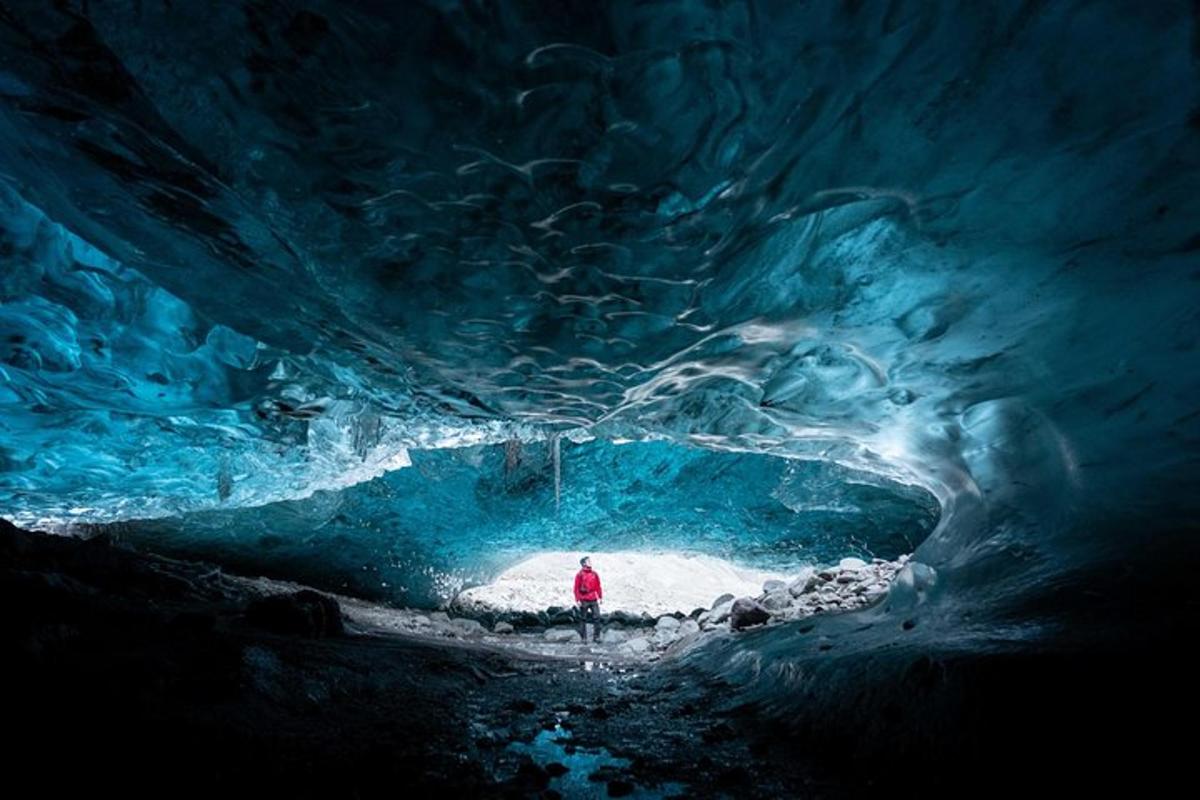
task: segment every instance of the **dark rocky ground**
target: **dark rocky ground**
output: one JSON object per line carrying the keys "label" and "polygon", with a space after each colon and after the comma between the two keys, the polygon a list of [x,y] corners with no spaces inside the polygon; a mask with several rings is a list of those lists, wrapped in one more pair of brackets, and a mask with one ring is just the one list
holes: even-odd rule
{"label": "dark rocky ground", "polygon": [[[5,774],[8,781],[56,797],[69,791],[137,796],[242,795],[348,797],[552,797],[565,780],[558,765],[572,753],[599,752],[624,761],[586,767],[598,796],[779,797],[898,796],[1120,788],[1146,792],[1165,785],[1188,765],[1197,710],[1195,669],[1186,632],[1195,630],[1196,604],[1189,594],[1193,560],[1177,561],[1179,569],[1096,593],[1077,629],[1127,632],[1085,645],[1064,640],[1052,651],[990,656],[920,656],[892,675],[882,668],[874,684],[807,693],[783,715],[740,702],[745,695],[685,664],[608,664],[541,658],[479,646],[349,634],[328,599],[311,591],[264,602],[242,582],[208,565],[164,559],[108,543],[26,533],[0,521],[0,653],[4,666]],[[531,760],[521,749],[547,730],[564,758]],[[1056,609],[1079,595],[1076,587],[1057,587],[1040,601]],[[1146,563],[1172,564],[1148,552]]]}
{"label": "dark rocky ground", "polygon": [[25,533],[0,521],[0,601],[5,609],[2,638],[7,677],[6,726],[13,736],[6,748],[8,780],[28,780],[45,792],[116,790],[125,796],[225,793],[339,797],[408,796],[553,797],[554,762],[538,764],[510,747],[558,725],[570,751],[602,747],[628,765],[595,769],[599,794],[652,790],[661,780],[681,784],[685,796],[828,796],[837,784],[792,752],[780,752],[768,728],[716,712],[704,695],[721,691],[720,685],[684,685],[666,675],[627,666],[537,660],[478,647],[444,646],[408,640],[345,635],[319,599],[255,602],[234,581],[210,566],[153,557],[106,543]]}

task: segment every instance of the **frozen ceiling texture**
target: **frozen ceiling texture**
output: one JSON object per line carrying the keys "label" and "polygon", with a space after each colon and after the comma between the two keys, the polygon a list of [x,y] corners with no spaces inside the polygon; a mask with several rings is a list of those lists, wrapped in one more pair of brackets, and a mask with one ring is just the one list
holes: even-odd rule
{"label": "frozen ceiling texture", "polygon": [[[25,525],[50,527],[141,519],[224,537],[250,520],[343,504],[375,518],[430,501],[417,469],[494,471],[470,481],[501,481],[512,469],[495,448],[599,448],[559,490],[565,512],[591,519],[570,491],[641,496],[632,478],[602,493],[593,485],[622,472],[605,441],[642,439],[682,449],[667,471],[702,458],[770,459],[743,470],[747,507],[773,497],[778,506],[719,537],[761,552],[764,519],[787,510],[785,471],[824,470],[797,504],[844,496],[842,482],[891,487],[858,501],[902,504],[920,547],[884,610],[931,640],[995,644],[1056,636],[1065,612],[1036,598],[1137,555],[1168,553],[1194,533],[1197,503],[1200,200],[1195,24],[1185,3],[756,3],[196,2],[0,2],[0,513]],[[483,553],[507,506],[496,501],[488,524],[449,526],[444,551]],[[386,546],[402,562],[420,540],[390,529]],[[776,658],[802,658],[806,644],[775,636]],[[475,447],[472,465],[424,451]],[[703,495],[707,481],[687,474],[675,490]],[[545,472],[537,513],[552,515]],[[636,513],[671,522],[670,506]],[[824,463],[784,470],[781,458]],[[627,476],[654,465],[638,454]],[[848,532],[842,554],[861,552]]]}

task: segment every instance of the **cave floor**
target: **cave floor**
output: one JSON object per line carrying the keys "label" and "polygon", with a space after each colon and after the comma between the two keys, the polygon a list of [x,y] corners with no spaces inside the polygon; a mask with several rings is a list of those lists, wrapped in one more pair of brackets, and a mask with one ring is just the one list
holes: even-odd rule
{"label": "cave floor", "polygon": [[9,609],[3,641],[10,672],[9,725],[21,734],[11,750],[12,779],[29,778],[47,790],[111,787],[130,795],[263,791],[308,796],[511,796],[760,797],[841,795],[845,788],[747,708],[720,703],[723,687],[677,669],[599,658],[586,647],[554,657],[477,645],[452,645],[383,635],[348,635],[323,638],[278,635],[248,626],[242,614],[247,598],[209,566],[148,556],[108,544],[32,534],[6,526],[0,533],[0,595]]}

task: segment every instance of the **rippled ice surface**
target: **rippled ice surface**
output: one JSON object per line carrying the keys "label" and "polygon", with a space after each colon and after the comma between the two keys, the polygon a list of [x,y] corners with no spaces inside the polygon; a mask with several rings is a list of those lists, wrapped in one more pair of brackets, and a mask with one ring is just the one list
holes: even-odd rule
{"label": "rippled ice surface", "polygon": [[[628,550],[709,554],[746,566],[780,572],[805,564],[830,563],[849,555],[890,558],[913,551],[939,519],[936,499],[925,490],[827,464],[653,442],[617,444],[600,441],[523,443],[411,452],[412,466],[339,492],[320,492],[307,499],[242,510],[199,512],[177,518],[124,523],[102,529],[149,548],[215,560],[249,571],[306,580],[331,589],[400,602],[428,605],[447,601],[463,586],[486,582],[526,557],[550,550],[584,552]],[[569,588],[576,556],[568,559],[561,586]],[[551,604],[570,604],[567,597]]]}
{"label": "rippled ice surface", "polygon": [[[548,539],[562,549],[609,535],[603,519],[637,521],[612,534],[624,547],[651,533],[770,559],[853,541],[815,489],[789,492],[784,457],[801,456],[897,485],[920,484],[942,503],[941,521],[915,553],[927,591],[892,599],[937,611],[918,631],[941,641],[1023,641],[1055,627],[1027,619],[1037,593],[1152,552],[1171,564],[1200,510],[1198,139],[1193,8],[1183,2],[1066,4],[894,3],[583,3],[553,14],[542,4],[364,4],[339,2],[173,3],[116,0],[83,4],[9,3],[0,19],[0,217],[0,514],[43,527],[161,517],[163,537],[297,574],[326,577],[316,552],[361,590],[437,595]],[[778,456],[770,476],[751,469],[745,519],[720,504],[733,493],[718,477],[702,502],[656,506],[652,457],[626,473],[572,474],[570,445],[589,439],[665,440],[714,453]],[[464,446],[545,448],[557,435],[565,462],[557,528],[544,472],[521,490],[471,463]],[[881,531],[895,492],[872,498],[853,530]],[[664,470],[702,495],[683,458]],[[412,498],[411,517],[386,510]]]}

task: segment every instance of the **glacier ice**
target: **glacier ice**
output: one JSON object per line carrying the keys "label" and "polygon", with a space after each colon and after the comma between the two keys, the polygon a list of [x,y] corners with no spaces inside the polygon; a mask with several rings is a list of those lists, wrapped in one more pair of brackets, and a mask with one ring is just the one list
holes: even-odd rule
{"label": "glacier ice", "polygon": [[[562,520],[581,514],[569,447],[626,440],[776,465],[752,493],[788,517],[862,520],[916,486],[940,503],[939,521],[915,552],[923,620],[911,637],[976,645],[1044,639],[1063,624],[1021,612],[1042,593],[1148,553],[1183,547],[1200,498],[1196,169],[1199,158],[1193,33],[1186,4],[770,3],[606,3],[555,15],[529,4],[373,4],[260,2],[252,5],[115,1],[98,4],[9,3],[0,22],[0,513],[41,527],[120,522],[139,535],[252,550],[264,535],[296,548],[330,526],[347,555],[386,572],[389,556],[417,564],[389,580],[420,579],[427,597],[437,574],[480,579],[502,567],[484,558],[495,519],[436,537],[424,529],[372,539],[382,506],[450,498],[471,518],[479,476],[463,458],[503,459],[503,449],[563,441]],[[721,664],[804,663],[816,652],[800,632],[728,644],[756,650]],[[562,541],[543,509],[513,518],[537,525],[541,547]],[[847,637],[865,652],[896,634],[882,624]],[[770,549],[770,531],[752,526],[719,539]],[[420,479],[422,466],[464,481],[443,493]],[[622,503],[596,479],[593,511]],[[511,526],[514,559],[532,533]],[[663,518],[681,526],[690,513],[680,504]],[[335,522],[339,504],[361,510]]]}

